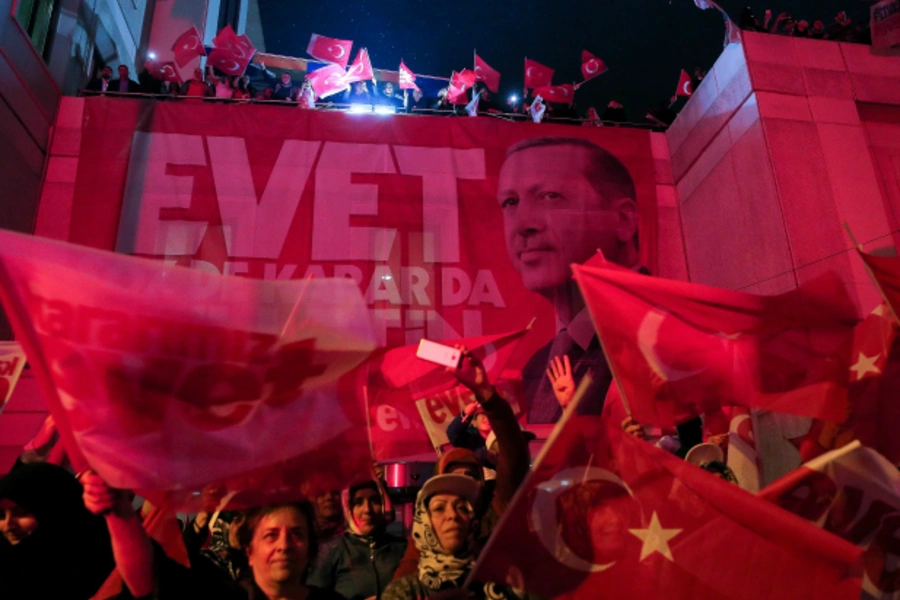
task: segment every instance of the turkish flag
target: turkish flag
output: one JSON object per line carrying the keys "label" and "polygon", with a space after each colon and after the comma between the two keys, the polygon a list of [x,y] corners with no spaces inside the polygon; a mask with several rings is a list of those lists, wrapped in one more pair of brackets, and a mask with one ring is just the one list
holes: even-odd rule
{"label": "turkish flag", "polygon": [[459,105],[464,105],[468,104],[468,90],[473,87],[476,79],[473,72],[464,69],[459,72],[453,71],[448,88],[447,98],[451,103]]}
{"label": "turkish flag", "polygon": [[10,399],[27,361],[25,355],[19,343],[13,341],[5,342],[0,341],[0,413],[2,413],[3,408]]}
{"label": "turkish flag", "polygon": [[693,90],[690,75],[684,70],[682,69],[676,92],[676,96],[687,97],[691,97],[693,94]]}
{"label": "turkish flag", "polygon": [[349,40],[342,40],[323,36],[316,34],[312,34],[307,49],[307,53],[314,58],[330,63],[340,65],[343,69],[347,66],[352,48],[353,41]]}
{"label": "turkish flag", "polygon": [[530,88],[538,88],[551,86],[554,70],[531,59],[525,58],[525,87]]}
{"label": "turkish flag", "polygon": [[175,62],[171,61],[163,63],[152,61],[149,65],[149,71],[152,76],[159,80],[171,82],[179,84],[183,83]]}
{"label": "turkish flag", "polygon": [[800,445],[801,458],[808,461],[830,450],[842,447],[856,439],[880,452],[893,461],[900,462],[900,440],[894,433],[895,424],[900,422],[900,405],[894,400],[900,389],[900,344],[896,344],[897,326],[886,303],[878,307],[857,326],[854,335],[850,372],[850,407],[846,419],[839,423],[815,421],[806,439]]}
{"label": "turkish flag", "polygon": [[863,585],[863,598],[900,598],[900,573],[896,566],[900,551],[900,476],[894,463],[889,461],[874,450],[855,442],[823,455],[782,477],[761,491],[759,497],[766,499],[864,550],[862,559],[864,576]]}
{"label": "turkish flag", "polygon": [[585,81],[589,80],[606,72],[608,69],[604,62],[595,56],[587,50],[583,50],[581,60],[581,71]]}
{"label": "turkish flag", "polygon": [[480,57],[476,53],[474,56],[474,66],[473,71],[476,76],[476,80],[484,82],[486,86],[491,92],[498,93],[501,75],[500,73],[491,67]]}
{"label": "turkish flag", "polygon": [[374,78],[374,72],[366,49],[362,47],[359,51],[356,58],[349,68],[344,76],[344,82],[348,84],[360,81],[370,80]]}
{"label": "turkish flag", "polygon": [[895,316],[900,315],[900,258],[880,256],[865,253],[860,251],[859,253],[876,285]]}
{"label": "turkish flag", "polygon": [[314,92],[320,98],[324,98],[345,90],[349,84],[345,80],[345,69],[335,63],[307,73],[306,79],[310,82]]}
{"label": "turkish flag", "polygon": [[638,422],[667,428],[705,413],[717,412],[724,406],[745,406],[841,422],[846,416],[854,328],[858,321],[855,308],[838,278],[831,273],[806,283],[798,289],[778,296],[759,296],[699,285],[645,276],[620,269],[574,266],[575,275],[613,371],[622,387],[624,398]]}
{"label": "turkish flag", "polygon": [[249,63],[249,57],[245,60],[236,56],[230,49],[220,49],[216,48],[211,51],[207,59],[207,65],[212,66],[229,76],[242,76],[244,73]]}
{"label": "turkish flag", "polygon": [[213,46],[217,49],[230,51],[237,60],[249,62],[256,50],[246,34],[238,36],[230,25],[226,25],[213,40]]}
{"label": "turkish flag", "polygon": [[574,101],[574,97],[575,89],[573,85],[567,84],[561,85],[535,88],[533,92],[535,95],[539,95],[548,102],[559,104],[566,104],[571,105]]}
{"label": "turkish flag", "polygon": [[192,26],[189,30],[186,31],[178,37],[171,48],[174,53],[175,63],[182,68],[189,64],[191,60],[198,56],[204,56],[206,52],[202,42],[201,37],[196,27]]}
{"label": "turkish flag", "polygon": [[861,553],[858,548],[739,488],[624,432],[616,424],[597,417],[578,416],[571,408],[495,529],[471,575],[470,581],[502,581],[542,597],[594,598],[739,599],[859,599],[861,580],[851,572]]}
{"label": "turkish flag", "polygon": [[398,69],[399,79],[399,89],[411,89],[416,90],[420,88],[415,84],[416,76],[405,64],[402,59]]}
{"label": "turkish flag", "polygon": [[[158,262],[0,231],[0,299],[25,350],[70,457],[90,465],[113,487],[133,490],[161,507],[197,510],[195,492],[211,484],[237,494],[232,502],[248,507],[297,497],[298,484],[315,471],[331,472],[347,483],[368,472],[371,462],[365,414],[358,395],[355,368],[364,362],[375,348],[374,328],[359,287],[350,280],[266,281],[216,275]],[[49,316],[59,309],[62,322]]]}

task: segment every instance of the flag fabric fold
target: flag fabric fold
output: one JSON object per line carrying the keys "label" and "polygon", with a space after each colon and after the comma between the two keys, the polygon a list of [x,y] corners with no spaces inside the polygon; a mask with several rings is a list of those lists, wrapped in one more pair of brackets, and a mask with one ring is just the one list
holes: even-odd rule
{"label": "flag fabric fold", "polygon": [[548,102],[559,104],[566,104],[571,105],[574,101],[575,89],[573,85],[565,84],[562,85],[534,88],[534,94],[539,95]]}
{"label": "flag fabric fold", "polygon": [[405,64],[402,59],[398,69],[399,81],[399,88],[405,90],[411,89],[416,90],[420,88],[415,84],[416,76]]}
{"label": "flag fabric fold", "polygon": [[551,86],[554,70],[531,59],[525,58],[525,87],[532,89]]}
{"label": "flag fabric fold", "polygon": [[325,62],[339,65],[342,69],[347,67],[349,60],[353,44],[353,40],[342,40],[323,36],[313,33],[308,44],[307,53],[314,58]]}
{"label": "flag fabric fold", "polygon": [[637,421],[667,428],[705,413],[716,412],[724,406],[743,406],[818,418],[835,422],[843,421],[847,412],[853,332],[858,321],[855,307],[834,273],[804,283],[800,288],[778,296],[758,296],[701,285],[649,277],[621,269],[575,266],[575,274],[614,374]]}
{"label": "flag fabric fold", "polygon": [[347,70],[346,74],[343,77],[343,83],[347,84],[374,79],[374,73],[366,47],[359,50],[356,58]]}
{"label": "flag fabric fold", "polygon": [[347,88],[348,84],[345,80],[345,69],[337,64],[331,64],[311,72],[306,77],[318,98],[324,98],[343,91]]}
{"label": "flag fabric fold", "polygon": [[583,50],[581,60],[581,71],[585,82],[608,71],[608,68],[603,61],[595,56],[587,50]]}
{"label": "flag fabric fold", "polygon": [[176,67],[176,63],[172,61],[162,63],[155,61],[151,61],[148,65],[149,72],[157,79],[179,84],[184,83]]}
{"label": "flag fabric fold", "polygon": [[192,27],[180,35],[173,44],[171,49],[174,54],[174,60],[178,67],[183,68],[189,64],[195,57],[207,55],[202,40],[196,26]]}
{"label": "flag fabric fold", "polygon": [[0,231],[0,297],[33,368],[70,456],[81,457],[113,487],[134,490],[160,506],[188,508],[197,497],[193,493],[213,483],[238,494],[235,504],[257,505],[284,495],[296,497],[298,481],[318,468],[349,478],[368,471],[370,460],[365,414],[356,393],[355,369],[375,350],[373,328],[362,295],[353,281],[325,280],[272,282],[220,276],[146,260]]}
{"label": "flag fabric fold", "polygon": [[843,539],[863,549],[863,598],[900,598],[900,581],[893,558],[900,554],[897,534],[900,530],[900,475],[895,465],[874,450],[854,441],[848,445],[820,456],[772,483],[760,492],[759,496]]}
{"label": "flag fabric fold", "polygon": [[900,258],[879,256],[858,251],[861,257],[884,299],[893,312],[895,316],[900,315]]}
{"label": "flag fabric fold", "polygon": [[476,52],[474,58],[474,65],[473,70],[478,81],[483,81],[488,89],[494,93],[499,93],[499,87],[501,74],[485,62]]}
{"label": "flag fabric fold", "polygon": [[600,418],[575,415],[570,411],[562,420],[482,552],[470,579],[474,581],[501,581],[542,597],[594,598],[743,599],[858,599],[862,581],[851,573],[861,554],[859,549],[781,509],[646,442],[625,434],[617,425]]}
{"label": "flag fabric fold", "polygon": [[235,76],[241,76],[246,70],[256,51],[246,34],[237,35],[230,25],[226,25],[213,40],[214,49],[209,53],[207,64],[216,68],[228,75]]}
{"label": "flag fabric fold", "polygon": [[676,96],[685,97],[691,97],[693,94],[693,89],[690,75],[686,71],[682,69],[676,91]]}

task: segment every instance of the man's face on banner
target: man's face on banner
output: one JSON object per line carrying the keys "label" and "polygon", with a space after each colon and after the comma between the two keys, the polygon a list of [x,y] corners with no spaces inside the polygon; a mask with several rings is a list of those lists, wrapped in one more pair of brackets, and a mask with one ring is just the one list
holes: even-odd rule
{"label": "man's face on banner", "polygon": [[554,145],[527,148],[516,152],[506,159],[499,176],[498,199],[503,212],[506,245],[512,262],[520,274],[527,289],[537,292],[567,284],[572,279],[570,264],[586,262],[599,248],[608,256],[612,256],[617,238],[615,213],[605,209],[607,204],[586,176],[592,167],[590,150],[574,145]]}

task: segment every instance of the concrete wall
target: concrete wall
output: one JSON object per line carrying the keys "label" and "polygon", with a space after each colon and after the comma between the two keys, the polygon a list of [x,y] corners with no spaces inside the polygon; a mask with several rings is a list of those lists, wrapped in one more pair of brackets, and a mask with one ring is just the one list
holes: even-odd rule
{"label": "concrete wall", "polygon": [[[828,270],[836,271],[848,287],[861,315],[869,312],[882,301],[856,254],[843,226],[845,222],[868,251],[896,253],[900,207],[900,70],[899,58],[875,55],[868,46],[745,33],[743,44],[729,45],[667,133],[677,210],[660,215],[669,219],[668,230],[682,228],[686,277],[691,281],[760,294],[783,293]],[[799,455],[790,440],[806,434],[810,420],[759,412],[756,438],[763,465],[763,484],[799,465]]]}

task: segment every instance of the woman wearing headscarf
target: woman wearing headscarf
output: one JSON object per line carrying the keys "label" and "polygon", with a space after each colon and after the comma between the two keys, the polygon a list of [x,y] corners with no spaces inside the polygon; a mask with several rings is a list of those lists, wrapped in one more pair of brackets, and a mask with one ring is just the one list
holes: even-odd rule
{"label": "woman wearing headscarf", "polygon": [[334,591],[349,600],[362,600],[379,596],[390,581],[406,549],[406,541],[386,532],[387,521],[385,515],[386,493],[376,480],[367,480],[343,490],[341,498],[347,527],[346,532],[335,541],[309,580],[312,585]]}
{"label": "woman wearing headscarf", "polygon": [[0,594],[4,600],[23,598],[63,598],[76,600],[91,598],[115,568],[108,532],[103,519],[87,512],[81,499],[81,487],[73,475],[61,467],[47,463],[34,463],[17,467],[0,480]]}
{"label": "woman wearing headscarf", "polygon": [[[428,480],[419,493],[416,500],[412,536],[419,553],[418,573],[393,581],[381,596],[381,600],[418,600],[446,594],[451,590],[461,590],[475,562],[474,539],[477,526],[473,506],[479,495],[479,484],[470,477],[458,474],[436,475]],[[469,591],[477,598],[496,600],[511,600],[522,598],[506,586],[489,583],[485,584],[474,584]]]}
{"label": "woman wearing headscarf", "polygon": [[149,538],[124,502],[125,492],[111,488],[96,474],[88,473],[81,478],[85,506],[96,514],[104,514],[111,534],[116,562],[127,587],[119,598],[166,599],[214,598],[220,600],[342,600],[336,593],[308,586],[305,581],[318,549],[315,533],[314,512],[308,501],[284,504],[247,511],[245,520],[236,528],[237,540],[247,559],[246,576],[236,583],[221,570],[193,567],[188,569],[170,559]]}

